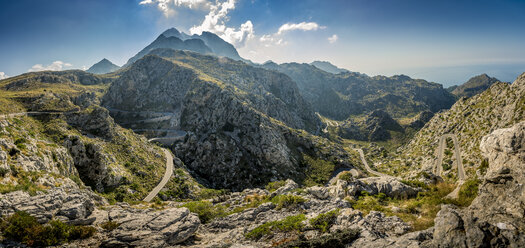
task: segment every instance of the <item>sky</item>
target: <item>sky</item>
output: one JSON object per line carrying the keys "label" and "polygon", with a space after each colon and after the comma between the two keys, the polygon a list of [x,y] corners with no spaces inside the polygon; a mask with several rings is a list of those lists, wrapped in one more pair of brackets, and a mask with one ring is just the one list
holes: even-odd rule
{"label": "sky", "polygon": [[190,34],[211,31],[235,46],[242,57],[260,63],[270,60],[278,63],[291,62],[309,63],[315,60],[329,61],[337,66],[372,76],[402,74],[435,82],[448,86],[465,82],[471,77],[482,73],[486,73],[503,81],[512,82],[525,68],[525,0],[453,0],[325,0],[321,1],[305,0],[122,0],[118,1],[96,0],[0,0],[0,79],[32,71],[75,69],[86,69],[104,57],[121,66],[131,57],[154,40],[163,31],[171,27]]}

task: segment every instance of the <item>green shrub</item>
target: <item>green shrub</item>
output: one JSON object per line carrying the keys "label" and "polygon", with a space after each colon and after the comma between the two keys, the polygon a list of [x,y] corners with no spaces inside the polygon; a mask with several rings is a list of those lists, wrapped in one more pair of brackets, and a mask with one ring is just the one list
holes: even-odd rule
{"label": "green shrub", "polygon": [[307,219],[303,213],[298,215],[290,216],[284,219],[276,221],[268,222],[257,227],[251,231],[244,235],[247,239],[257,240],[267,235],[271,235],[277,232],[291,232],[295,231],[298,232],[304,228],[304,224],[302,222]]}
{"label": "green shrub", "polygon": [[317,237],[311,239],[307,239],[300,234],[299,239],[279,245],[278,248],[313,248],[322,247],[339,248],[343,248],[358,238],[360,233],[358,229],[346,229],[342,230],[338,230],[333,233],[328,234]]}
{"label": "green shrub", "polygon": [[448,163],[443,163],[442,166],[443,170],[446,171],[451,169],[453,167]]}
{"label": "green shrub", "polygon": [[344,172],[343,172],[339,175],[339,179],[344,181],[351,182],[353,180],[353,176],[352,173],[351,173],[347,171]]}
{"label": "green shrub", "polygon": [[333,172],[335,167],[333,163],[317,158],[315,159],[309,156],[305,155],[303,157],[305,165],[307,166],[306,177],[303,182],[304,186],[309,186],[322,185],[326,184],[329,180]]}
{"label": "green shrub", "polygon": [[316,229],[322,232],[327,232],[334,223],[339,213],[339,209],[336,209],[322,214],[320,214],[316,217],[309,220],[310,224]]}
{"label": "green shrub", "polygon": [[300,204],[301,204],[305,202],[307,200],[300,196],[290,195],[278,195],[271,199],[271,200],[275,205],[276,203],[276,208],[277,210],[285,208],[289,209],[293,209],[298,208]]}
{"label": "green shrub", "polygon": [[108,231],[110,231],[114,230],[120,226],[121,225],[117,223],[117,222],[109,220],[109,221],[102,223],[101,226],[102,228]]}
{"label": "green shrub", "polygon": [[181,206],[187,208],[192,212],[197,214],[202,223],[207,223],[212,220],[219,217],[223,217],[227,215],[229,215],[228,214],[225,207],[221,205],[218,205],[214,206],[211,202],[203,200],[199,201],[195,201],[189,202]]}
{"label": "green shrub", "polygon": [[285,185],[287,183],[284,181],[273,181],[275,182],[271,182],[267,184],[265,188],[270,192],[273,192],[279,188]]}
{"label": "green shrub", "polygon": [[201,190],[198,195],[198,199],[208,199],[222,195],[224,195],[228,193],[228,190],[222,189],[219,190],[215,189],[213,189],[205,188]]}
{"label": "green shrub", "polygon": [[18,148],[21,150],[27,149],[26,148],[25,142],[26,144],[27,142],[28,141],[24,138],[18,138],[20,139],[16,139],[14,143],[17,147]]}
{"label": "green shrub", "polygon": [[483,159],[481,163],[481,164],[478,169],[480,170],[481,175],[487,174],[486,173],[489,167],[489,164],[487,159]]}
{"label": "green shrub", "polygon": [[430,187],[426,184],[423,182],[416,180],[401,180],[400,182],[404,183],[405,184],[413,187],[420,188],[426,190],[428,190]]}
{"label": "green shrub", "polygon": [[77,239],[83,239],[91,237],[96,231],[95,227],[85,226],[75,226],[66,224],[58,220],[50,221],[47,225],[43,225],[37,222],[37,219],[25,212],[16,212],[16,213],[2,220],[0,224],[0,230],[4,238],[22,243],[29,246],[47,246],[56,245]]}
{"label": "green shrub", "polygon": [[469,206],[472,201],[476,198],[478,194],[478,190],[480,182],[480,180],[476,178],[475,179],[471,179],[466,181],[460,188],[458,195],[458,205],[463,206]]}

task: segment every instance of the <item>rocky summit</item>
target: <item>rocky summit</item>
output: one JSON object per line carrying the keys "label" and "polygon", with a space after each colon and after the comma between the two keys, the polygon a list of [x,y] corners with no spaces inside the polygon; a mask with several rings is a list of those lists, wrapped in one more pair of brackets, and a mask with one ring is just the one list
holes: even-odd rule
{"label": "rocky summit", "polygon": [[[261,65],[241,58],[233,45],[210,32],[188,35],[173,28],[165,31],[153,42],[134,56],[121,68],[104,59],[86,71],[76,70],[31,72],[0,80],[0,247],[358,247],[525,247],[525,192],[525,72],[511,84],[500,82],[483,74],[449,92],[439,84],[402,75],[373,77],[337,67],[328,62],[315,61],[311,64],[265,62]],[[231,7],[206,6],[220,15]]]}

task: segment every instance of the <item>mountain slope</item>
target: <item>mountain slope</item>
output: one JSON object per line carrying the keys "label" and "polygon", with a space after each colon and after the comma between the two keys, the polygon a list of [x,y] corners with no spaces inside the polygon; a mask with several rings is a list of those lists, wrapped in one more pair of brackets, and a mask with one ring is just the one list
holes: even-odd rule
{"label": "mountain slope", "polygon": [[[473,176],[482,160],[482,154],[480,147],[481,138],[496,129],[508,127],[525,119],[525,72],[511,84],[505,83],[495,83],[488,89],[481,93],[470,98],[462,98],[452,106],[450,110],[436,114],[416,135],[413,140],[400,151],[401,156],[396,158],[402,163],[400,167],[389,161],[396,160],[390,157],[383,163],[382,168],[386,171],[392,170],[417,172],[421,170],[431,172],[436,161],[438,142],[441,136],[448,134],[455,134],[458,138],[462,158],[468,177]],[[448,178],[453,179],[457,176],[455,168],[445,168],[445,174]]]}
{"label": "mountain slope", "polygon": [[490,77],[486,74],[482,74],[471,78],[465,83],[455,88],[451,91],[451,93],[458,97],[471,97],[484,91],[490,87],[493,84],[500,81],[498,79]]}
{"label": "mountain slope", "polygon": [[100,61],[89,68],[87,71],[88,72],[96,74],[104,74],[116,71],[117,70],[121,68],[110,61],[104,58]]}
{"label": "mountain slope", "polygon": [[[103,104],[113,111],[118,122],[128,121],[145,112],[163,113],[171,120],[163,123],[162,129],[181,130],[187,133],[183,139],[173,147],[174,152],[203,183],[215,188],[243,189],[248,187],[264,185],[271,180],[289,178],[293,178],[302,181],[308,178],[309,158],[322,159],[330,172],[335,167],[352,167],[352,159],[342,148],[323,139],[295,129],[304,129],[313,132],[319,129],[320,121],[300,95],[295,83],[287,76],[283,74],[249,66],[242,62],[184,51],[178,51],[167,49],[157,49],[134,64],[113,83],[103,100]],[[137,122],[136,127],[141,128],[143,124]],[[128,117],[123,116],[125,112],[129,113]]]}
{"label": "mountain slope", "polygon": [[351,72],[347,70],[342,68],[338,68],[338,67],[334,65],[329,62],[325,61],[315,61],[309,64],[312,65],[320,69],[330,73],[336,74],[349,72]]}
{"label": "mountain slope", "polygon": [[236,60],[242,60],[234,46],[227,42],[223,40],[218,36],[212,33],[205,31],[200,35],[195,34],[191,36],[184,33],[179,32],[176,28],[171,28],[162,33],[167,37],[176,37],[182,40],[193,39],[200,39],[211,49],[212,53],[218,56],[222,56],[230,58]]}
{"label": "mountain slope", "polygon": [[420,112],[428,110],[434,112],[449,108],[455,101],[454,96],[445,90],[438,84],[419,79],[413,79],[407,76],[401,75],[389,77],[381,76],[370,77],[366,75],[357,73],[343,73],[335,75],[308,64],[286,63],[277,66],[273,63],[266,63],[262,67],[279,71],[291,77],[297,84],[302,94],[309,103],[322,115],[337,120],[344,120],[353,115],[361,115],[377,109],[384,110],[395,118],[414,116]]}

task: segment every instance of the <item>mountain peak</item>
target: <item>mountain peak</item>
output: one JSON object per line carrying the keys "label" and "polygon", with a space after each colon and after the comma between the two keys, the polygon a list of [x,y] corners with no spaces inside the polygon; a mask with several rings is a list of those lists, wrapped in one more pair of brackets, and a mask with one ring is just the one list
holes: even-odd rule
{"label": "mountain peak", "polygon": [[336,74],[349,72],[348,70],[341,68],[338,67],[327,61],[315,61],[309,64],[316,67],[318,67],[317,68],[330,73]]}
{"label": "mountain peak", "polygon": [[181,37],[181,34],[176,28],[172,27],[174,28],[170,28],[163,32],[161,35],[164,35],[165,37],[169,37],[173,36],[179,38]]}
{"label": "mountain peak", "polygon": [[112,62],[105,58],[104,58],[89,68],[87,71],[88,72],[95,74],[104,74],[116,71],[116,70],[120,69],[120,67],[112,63]]}
{"label": "mountain peak", "polygon": [[489,76],[485,73],[478,75],[471,78],[465,83],[461,85],[454,89],[451,93],[459,97],[470,97],[480,93],[487,89],[493,84],[500,81],[497,79]]}

